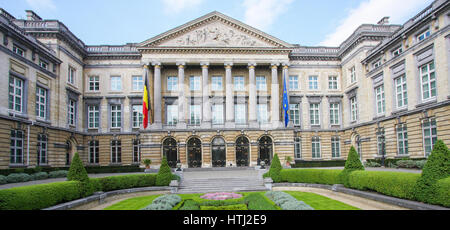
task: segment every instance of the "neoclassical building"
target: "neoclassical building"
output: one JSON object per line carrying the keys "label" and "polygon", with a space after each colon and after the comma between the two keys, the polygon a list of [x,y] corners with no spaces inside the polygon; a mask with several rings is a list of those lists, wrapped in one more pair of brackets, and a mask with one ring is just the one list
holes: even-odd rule
{"label": "neoclassical building", "polygon": [[[213,12],[145,41],[118,46],[87,46],[61,22],[56,20],[44,20],[32,11],[27,11],[27,19],[17,19],[0,8],[0,88],[0,132],[0,169],[41,166],[62,167],[69,165],[74,153],[78,151],[86,165],[99,166],[141,164],[142,159],[151,159],[156,167],[165,155],[173,168],[179,160],[184,167],[220,167],[253,166],[264,160],[268,165],[276,152],[283,162],[288,155],[295,161],[318,161],[345,160],[350,147],[355,145],[362,161],[381,157],[394,158],[425,158],[430,154],[433,143],[439,138],[450,146],[450,6],[449,1],[437,0],[402,25],[391,25],[385,17],[377,25],[365,24],[358,27],[351,36],[338,47],[312,47],[290,44],[218,12]],[[142,124],[142,99],[144,80],[147,73],[153,124],[144,130]],[[288,89],[290,124],[285,128],[282,105],[284,80]]]}

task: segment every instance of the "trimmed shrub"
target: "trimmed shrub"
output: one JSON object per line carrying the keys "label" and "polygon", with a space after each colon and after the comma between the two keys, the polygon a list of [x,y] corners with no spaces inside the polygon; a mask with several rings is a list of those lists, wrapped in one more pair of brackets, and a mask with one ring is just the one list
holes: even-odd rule
{"label": "trimmed shrub", "polygon": [[296,159],[295,164],[291,165],[292,168],[300,168],[319,167],[338,167],[345,166],[345,160],[335,160],[317,161],[311,161],[297,160]]}
{"label": "trimmed shrub", "polygon": [[56,171],[53,171],[49,173],[49,178],[63,178],[67,177],[68,171],[64,170],[60,170]]}
{"label": "trimmed shrub", "polygon": [[172,210],[176,204],[177,206],[177,204],[182,201],[181,197],[177,195],[171,194],[169,195],[165,195],[157,197],[150,205],[142,209],[143,210]]}
{"label": "trimmed shrub", "polygon": [[432,151],[422,171],[421,177],[419,178],[415,187],[415,196],[417,200],[433,204],[437,203],[436,196],[436,192],[434,188],[435,183],[439,180],[446,178],[450,176],[450,152],[448,148],[442,140],[438,140],[434,146]]}
{"label": "trimmed shrub", "polygon": [[380,164],[376,162],[368,161],[364,163],[364,166],[367,167],[381,167],[381,164]]}
{"label": "trimmed shrub", "polygon": [[419,161],[415,161],[416,167],[420,169],[424,169],[423,168],[427,161],[425,160],[421,160]]}
{"label": "trimmed shrub", "polygon": [[274,182],[276,183],[281,181],[280,170],[281,172],[282,168],[281,163],[277,154],[275,154],[273,159],[269,170],[267,175],[265,176],[271,177],[273,181]]}
{"label": "trimmed shrub", "polygon": [[235,204],[237,205],[220,206],[200,206],[200,210],[248,210],[247,206],[244,204]]}
{"label": "trimmed shrub", "polygon": [[68,172],[67,176],[67,180],[70,181],[75,181],[88,182],[89,180],[89,178],[86,170],[83,165],[83,163],[80,158],[78,153],[75,153],[75,154],[72,160],[71,165]]}
{"label": "trimmed shrub", "polygon": [[91,178],[90,181],[91,185],[95,191],[101,191],[106,192],[116,190],[126,189],[130,188],[145,187],[155,186],[156,174],[139,174],[135,175],[114,176],[101,178]]}
{"label": "trimmed shrub", "polygon": [[32,180],[39,180],[48,179],[49,175],[48,177],[48,173],[44,172],[40,172],[36,173],[32,175],[31,174]]}
{"label": "trimmed shrub", "polygon": [[273,204],[265,197],[261,194],[257,193],[253,193],[246,196],[245,196],[244,200],[248,207],[248,210],[278,210],[276,206]]}
{"label": "trimmed shrub", "polygon": [[450,177],[444,179],[438,180],[434,186],[435,190],[435,197],[434,201],[438,204],[448,207],[450,207]]}
{"label": "trimmed shrub", "polygon": [[23,173],[14,173],[7,176],[6,179],[8,183],[13,183],[26,182],[32,180],[32,177],[30,175]]}
{"label": "trimmed shrub", "polygon": [[0,176],[0,185],[8,183],[7,182],[7,180],[5,176],[1,175]]}
{"label": "trimmed shrub", "polygon": [[27,186],[19,187],[8,189],[0,190],[0,210],[37,210],[56,205],[60,203],[71,201],[82,197],[80,182],[74,181],[64,181],[66,182],[61,182],[46,184]]}
{"label": "trimmed shrub", "polygon": [[366,190],[375,191],[382,194],[395,197],[412,200],[414,197],[414,187],[420,175],[415,173],[394,172],[376,171],[352,171],[348,176],[348,187],[360,190]]}
{"label": "trimmed shrub", "polygon": [[343,170],[313,169],[284,169],[280,171],[281,182],[298,183],[326,184],[332,185],[340,183],[339,175]]}
{"label": "trimmed shrub", "polygon": [[398,162],[396,163],[399,168],[415,168],[416,166],[416,162],[412,160],[398,160],[400,161],[396,161]]}
{"label": "trimmed shrub", "polygon": [[298,200],[294,202],[286,202],[280,207],[284,210],[314,210],[314,208],[313,208],[302,201],[298,201]]}
{"label": "trimmed shrub", "polygon": [[170,183],[173,177],[170,166],[168,164],[166,157],[164,157],[162,161],[161,166],[157,174],[156,179],[156,185],[159,186],[168,186]]}
{"label": "trimmed shrub", "polygon": [[282,210],[314,210],[313,208],[303,202],[298,200],[289,194],[279,191],[270,191],[265,193],[265,196],[274,201],[276,205],[280,206]]}
{"label": "trimmed shrub", "polygon": [[340,182],[344,184],[346,186],[348,186],[348,176],[350,173],[351,172],[357,170],[365,170],[365,169],[361,162],[358,154],[354,147],[352,146],[350,149],[345,165],[345,167],[344,169],[339,176]]}
{"label": "trimmed shrub", "polygon": [[185,200],[182,207],[178,209],[181,210],[200,210],[200,207],[196,201],[189,199],[190,200]]}

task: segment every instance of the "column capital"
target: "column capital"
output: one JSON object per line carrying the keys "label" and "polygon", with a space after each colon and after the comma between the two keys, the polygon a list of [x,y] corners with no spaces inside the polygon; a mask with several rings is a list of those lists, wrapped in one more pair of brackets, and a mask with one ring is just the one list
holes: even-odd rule
{"label": "column capital", "polygon": [[272,70],[274,68],[278,68],[279,65],[281,65],[277,62],[272,62],[271,65]]}
{"label": "column capital", "polygon": [[183,62],[179,61],[181,62],[176,62],[176,65],[180,68],[184,68],[186,64],[186,62]]}
{"label": "column capital", "polygon": [[144,69],[149,69],[149,65],[147,64],[143,64]]}
{"label": "column capital", "polygon": [[258,65],[254,62],[249,62],[248,64],[248,68],[254,68]]}
{"label": "column capital", "polygon": [[289,68],[290,64],[288,63],[282,63],[283,69],[285,69]]}
{"label": "column capital", "polygon": [[161,66],[161,62],[152,62],[152,65],[156,68],[160,68]]}
{"label": "column capital", "polygon": [[209,62],[200,62],[201,67],[204,68],[208,68],[210,64]]}
{"label": "column capital", "polygon": [[233,62],[225,62],[224,64],[225,68],[232,68],[233,64]]}

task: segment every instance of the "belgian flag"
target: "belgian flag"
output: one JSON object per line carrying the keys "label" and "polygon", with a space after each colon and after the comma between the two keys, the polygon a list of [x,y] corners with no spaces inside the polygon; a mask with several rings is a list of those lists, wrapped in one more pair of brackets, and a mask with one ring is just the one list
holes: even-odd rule
{"label": "belgian flag", "polygon": [[151,119],[149,117],[150,114],[151,116],[149,100],[149,96],[148,73],[148,67],[149,66],[145,65],[145,80],[144,84],[143,101],[143,125],[144,129],[146,129],[150,120],[151,123]]}

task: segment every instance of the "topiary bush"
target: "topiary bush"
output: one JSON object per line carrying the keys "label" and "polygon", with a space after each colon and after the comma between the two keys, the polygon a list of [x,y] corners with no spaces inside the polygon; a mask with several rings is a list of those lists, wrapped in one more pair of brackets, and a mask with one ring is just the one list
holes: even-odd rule
{"label": "topiary bush", "polygon": [[182,207],[179,208],[179,210],[200,210],[200,207],[197,202],[191,199],[187,199],[189,200],[185,200]]}
{"label": "topiary bush", "polygon": [[266,194],[264,195],[276,203],[275,204],[279,206],[283,210],[313,210],[315,209],[311,207],[303,202],[298,200],[289,194],[279,191],[270,191],[265,193]]}
{"label": "topiary bush", "polygon": [[157,174],[156,179],[156,185],[159,186],[168,186],[170,183],[173,177],[170,166],[168,164],[166,157],[164,157],[162,161],[161,166]]}
{"label": "topiary bush", "polygon": [[450,207],[450,177],[443,179],[437,181],[435,185],[434,184],[435,196],[434,201],[438,204],[448,207]]}
{"label": "topiary bush", "polygon": [[439,202],[436,198],[435,184],[438,180],[446,178],[450,176],[450,152],[448,148],[442,140],[438,140],[434,146],[432,151],[422,171],[421,177],[418,180],[416,185],[414,189],[415,197],[417,200],[428,203],[435,204]]}
{"label": "topiary bush", "polygon": [[262,194],[258,193],[252,193],[244,197],[245,204],[246,203],[249,210],[278,210],[276,206],[272,203],[265,197]]}
{"label": "topiary bush", "polygon": [[176,204],[177,206],[177,204],[182,201],[181,197],[177,195],[172,194],[168,195],[165,195],[157,197],[150,205],[140,210],[172,210]]}
{"label": "topiary bush", "polygon": [[278,154],[275,154],[273,159],[269,170],[267,174],[266,173],[266,177],[271,177],[273,181],[273,182],[277,183],[282,181],[281,180],[280,172],[282,169],[281,163],[279,159]]}
{"label": "topiary bush", "polygon": [[49,178],[63,178],[67,177],[68,173],[68,171],[66,170],[59,170],[57,171],[53,171],[49,173]]}
{"label": "topiary bush", "polygon": [[352,171],[359,170],[365,170],[364,166],[363,165],[360,160],[359,156],[354,147],[352,146],[349,151],[349,152],[345,165],[344,169],[339,176],[339,178],[340,182],[344,184],[347,188],[348,184],[348,176]]}
{"label": "topiary bush", "polygon": [[0,185],[6,184],[7,182],[6,176],[0,175]]}
{"label": "topiary bush", "polygon": [[75,153],[75,154],[72,160],[67,176],[67,180],[70,181],[76,181],[87,182],[89,181],[89,177],[86,170],[83,165],[83,163],[80,158],[78,153]]}
{"label": "topiary bush", "polygon": [[48,173],[44,172],[40,172],[36,173],[32,175],[31,176],[33,180],[39,180],[48,179],[49,176]]}
{"label": "topiary bush", "polygon": [[7,176],[6,179],[8,183],[14,183],[27,182],[32,180],[32,177],[29,175],[25,173],[14,173]]}

